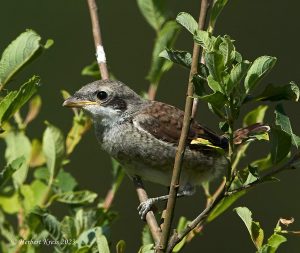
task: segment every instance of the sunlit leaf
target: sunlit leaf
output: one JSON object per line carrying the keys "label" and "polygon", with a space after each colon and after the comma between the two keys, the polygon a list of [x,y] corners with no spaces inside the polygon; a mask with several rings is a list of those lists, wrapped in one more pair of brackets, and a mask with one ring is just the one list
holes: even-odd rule
{"label": "sunlit leaf", "polygon": [[58,188],[57,191],[62,192],[66,192],[73,191],[76,186],[77,186],[77,182],[75,178],[68,172],[67,172],[62,169],[61,169],[55,179],[52,185]]}
{"label": "sunlit leaf", "polygon": [[267,85],[265,89],[262,93],[255,97],[254,98],[255,100],[262,101],[279,101],[283,100],[298,101],[299,99],[299,93],[300,93],[298,85],[295,82],[291,82],[288,84],[280,86],[271,84]]}
{"label": "sunlit leaf", "polygon": [[0,206],[3,210],[5,212],[9,214],[13,214],[17,213],[20,209],[21,207],[19,199],[19,195],[16,193],[14,193],[10,196],[0,196]]}
{"label": "sunlit leaf", "polygon": [[35,95],[29,102],[29,108],[28,112],[24,121],[24,124],[27,125],[36,118],[38,114],[40,111],[42,103],[41,97],[39,95]]}
{"label": "sunlit leaf", "polygon": [[67,154],[68,154],[72,153],[74,149],[80,141],[81,140],[83,135],[90,129],[92,123],[90,118],[87,116],[82,112],[81,111],[78,115],[74,115],[72,128],[70,130],[67,136],[66,141],[66,150]]}
{"label": "sunlit leaf", "polygon": [[29,81],[22,85],[18,91],[13,91],[11,92],[5,97],[0,101],[0,124],[7,120],[26,103],[37,91],[37,90],[40,85],[40,78],[37,76],[33,76]]}
{"label": "sunlit leaf", "polygon": [[160,53],[159,56],[182,66],[189,69],[191,65],[192,61],[192,57],[190,53],[185,51],[181,51],[170,49],[166,49]]}
{"label": "sunlit leaf", "polygon": [[[223,82],[223,73],[225,69],[224,60],[223,56],[221,54],[213,52],[209,52],[205,54],[205,57],[206,65],[209,70],[210,75],[212,76],[215,81],[216,81],[221,85]],[[223,91],[225,87],[220,86],[220,87],[219,91]]]}
{"label": "sunlit leaf", "polygon": [[227,94],[230,94],[233,89],[239,86],[239,85],[247,73],[248,69],[249,70],[251,63],[248,61],[244,61],[237,63],[232,69],[230,73],[230,77],[226,87]]}
{"label": "sunlit leaf", "polygon": [[140,10],[143,15],[149,24],[152,26],[154,30],[159,31],[164,23],[166,22],[167,18],[167,14],[165,6],[166,2],[165,0],[137,0],[137,3]]}
{"label": "sunlit leaf", "polygon": [[277,60],[275,57],[267,56],[261,56],[255,60],[248,71],[246,76],[245,78],[244,85],[247,93],[255,88],[256,86],[260,81],[274,66]]}
{"label": "sunlit leaf", "polygon": [[101,233],[98,231],[96,231],[96,240],[98,251],[98,252],[105,253],[110,253],[110,252],[107,240],[105,236]]}
{"label": "sunlit leaf", "polygon": [[5,151],[5,156],[8,163],[10,163],[14,160],[20,157],[24,157],[24,160],[21,166],[13,175],[13,180],[15,187],[18,187],[23,184],[27,176],[28,169],[31,152],[31,144],[29,139],[28,138],[23,132],[19,131],[20,132],[10,132],[6,135],[5,140],[7,147]]}
{"label": "sunlit leaf", "polygon": [[227,4],[228,0],[214,0],[213,3],[210,15],[209,23],[208,28],[208,29],[211,33],[214,29],[217,19],[221,13],[226,4]]}
{"label": "sunlit leaf", "polygon": [[[5,85],[12,77],[15,74],[31,60],[35,58],[41,51],[43,47],[40,43],[41,37],[37,33],[32,30],[28,30],[21,34],[12,42],[10,44],[4,51],[1,58],[0,63],[0,91]],[[51,43],[47,43],[48,45],[47,47],[48,49]]]}
{"label": "sunlit leaf", "polygon": [[174,43],[180,30],[180,28],[178,24],[174,21],[169,21],[164,24],[162,28],[157,35],[152,55],[152,61],[149,73],[148,72],[147,78],[151,83],[156,84],[158,83],[162,75],[172,67],[172,62],[166,60],[158,56],[165,48],[171,48]]}
{"label": "sunlit leaf", "polygon": [[239,207],[235,209],[234,209],[242,220],[246,226],[247,229],[253,242],[257,249],[261,248],[263,244],[264,236],[264,232],[261,228],[259,223],[254,221],[253,221],[251,212],[248,208],[244,207]]}
{"label": "sunlit leaf", "polygon": [[81,75],[86,76],[90,76],[95,78],[96,79],[101,79],[101,75],[99,70],[99,66],[97,62],[95,61],[94,60],[91,64],[84,67],[81,72]]}
{"label": "sunlit leaf", "polygon": [[0,191],[12,177],[12,176],[14,173],[16,171],[21,167],[25,159],[23,156],[14,160],[3,169],[0,173]]}
{"label": "sunlit leaf", "polygon": [[246,115],[243,120],[243,125],[244,127],[253,125],[254,124],[258,123],[262,123],[264,119],[266,111],[268,108],[268,106],[266,105],[261,105],[259,106],[248,113]]}
{"label": "sunlit leaf", "polygon": [[121,240],[117,243],[116,248],[116,253],[125,253],[126,244],[124,240]]}
{"label": "sunlit leaf", "polygon": [[48,203],[49,206],[54,200],[62,203],[69,204],[86,204],[91,203],[96,199],[97,195],[97,194],[86,190],[86,191],[69,192],[65,192],[53,195],[50,199]]}
{"label": "sunlit leaf", "polygon": [[220,202],[213,210],[209,215],[207,221],[210,222],[215,219],[228,209],[231,205],[246,193],[246,191],[239,191],[241,192],[234,193],[222,199]]}
{"label": "sunlit leaf", "polygon": [[46,163],[50,173],[50,182],[48,183],[52,183],[54,176],[61,167],[65,153],[65,141],[62,133],[61,130],[50,124],[49,123],[43,135],[43,151],[46,159]]}
{"label": "sunlit leaf", "polygon": [[176,21],[189,31],[192,35],[194,35],[198,29],[198,24],[194,18],[189,14],[184,12],[181,12],[177,15],[176,20]]}
{"label": "sunlit leaf", "polygon": [[37,139],[33,139],[31,145],[32,147],[31,151],[30,164],[28,164],[32,167],[37,167],[42,165],[46,162],[43,154],[42,147],[42,143]]}

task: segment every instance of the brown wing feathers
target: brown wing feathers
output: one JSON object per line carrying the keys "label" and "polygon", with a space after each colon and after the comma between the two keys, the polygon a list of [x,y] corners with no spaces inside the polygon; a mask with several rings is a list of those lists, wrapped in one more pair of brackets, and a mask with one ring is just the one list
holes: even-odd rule
{"label": "brown wing feathers", "polygon": [[[153,101],[145,108],[139,113],[144,113],[144,115],[149,115],[149,117],[144,117],[143,121],[139,121],[139,125],[144,129],[160,140],[166,141],[174,144],[178,144],[181,132],[183,121],[184,112],[172,106],[159,102]],[[210,141],[213,145],[225,148],[227,147],[227,140],[224,138],[217,135],[208,129],[202,126],[196,122],[192,122],[190,130],[188,137],[188,144],[191,149],[199,149],[199,145],[192,145],[190,144],[192,140],[198,138],[202,138]],[[206,149],[209,147],[202,147]]]}

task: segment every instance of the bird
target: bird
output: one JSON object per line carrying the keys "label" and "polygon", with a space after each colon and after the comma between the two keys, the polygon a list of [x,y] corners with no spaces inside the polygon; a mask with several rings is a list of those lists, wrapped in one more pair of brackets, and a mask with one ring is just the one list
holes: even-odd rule
{"label": "bird", "polygon": [[[132,179],[138,177],[144,180],[163,185],[169,187],[171,179],[174,161],[183,123],[184,112],[174,106],[161,102],[148,100],[140,96],[121,81],[109,80],[98,80],[84,86],[64,101],[63,107],[80,108],[91,117],[94,126],[96,137],[101,147],[122,165],[127,175]],[[193,120],[190,125],[185,152],[184,152],[180,184],[177,197],[193,195],[197,186],[216,177],[224,172],[228,164],[225,154],[228,150],[229,142],[225,136],[217,134],[208,128]],[[167,194],[156,198],[150,198],[139,205],[138,210],[143,220],[147,213],[156,202],[169,199]],[[251,128],[244,128],[235,132],[235,142],[240,143],[250,132],[266,130],[262,124],[257,124]],[[198,140],[206,140],[210,145],[199,144]]]}

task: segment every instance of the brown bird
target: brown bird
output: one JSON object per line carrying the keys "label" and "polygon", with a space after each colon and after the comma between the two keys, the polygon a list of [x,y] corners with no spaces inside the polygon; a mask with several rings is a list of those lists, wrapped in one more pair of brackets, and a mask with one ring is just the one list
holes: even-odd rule
{"label": "brown bird", "polygon": [[[173,106],[160,102],[147,100],[141,97],[122,82],[107,80],[100,80],[84,86],[62,104],[66,107],[81,107],[93,120],[97,139],[103,149],[107,152],[121,164],[130,178],[137,176],[145,180],[164,185],[169,186],[171,179],[175,155],[182,128],[184,112]],[[228,139],[215,133],[193,120],[189,131],[186,150],[184,154],[183,167],[181,175],[178,196],[192,195],[195,191],[195,187],[205,181],[211,179],[224,172],[227,165],[227,161],[224,155],[217,148],[222,149],[226,154],[228,147]],[[259,123],[251,127],[238,130],[235,134],[235,143],[240,142],[248,136],[251,131],[268,131],[267,127]],[[155,198],[151,198],[147,201],[142,203],[138,208],[140,215],[144,218],[152,205],[158,201],[167,199],[168,195]],[[203,140],[211,145],[202,144],[194,140]]]}

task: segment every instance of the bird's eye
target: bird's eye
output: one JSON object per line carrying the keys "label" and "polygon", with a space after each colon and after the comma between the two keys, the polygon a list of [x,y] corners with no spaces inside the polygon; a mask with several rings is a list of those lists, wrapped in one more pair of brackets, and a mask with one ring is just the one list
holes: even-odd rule
{"label": "bird's eye", "polygon": [[96,95],[99,100],[103,100],[107,99],[108,95],[105,91],[101,91],[97,92],[97,95]]}

